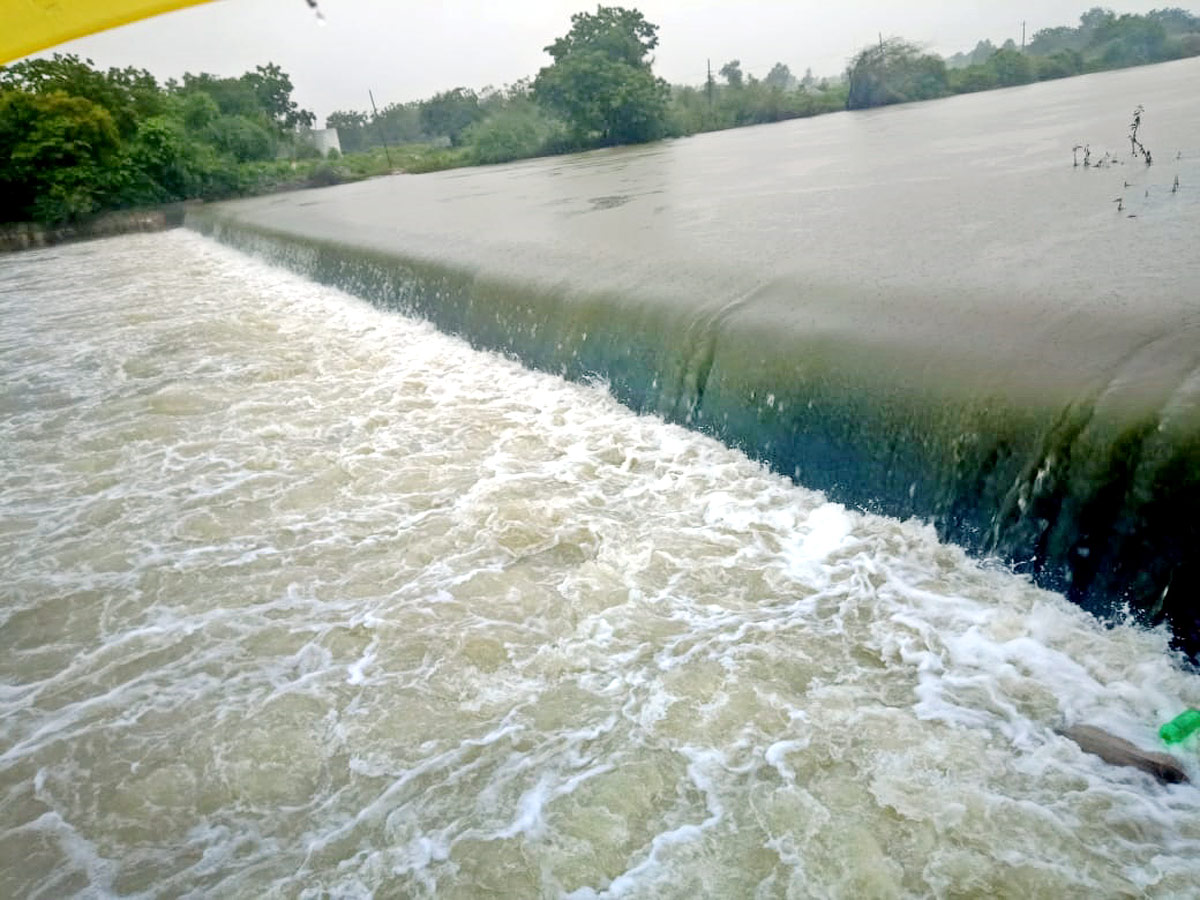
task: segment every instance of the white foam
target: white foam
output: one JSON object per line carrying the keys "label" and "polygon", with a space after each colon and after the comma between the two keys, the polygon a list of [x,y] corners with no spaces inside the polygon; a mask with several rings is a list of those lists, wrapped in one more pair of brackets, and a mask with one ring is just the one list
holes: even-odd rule
{"label": "white foam", "polygon": [[[156,888],[167,893],[483,894],[599,896],[773,892],[871,894],[855,877],[882,873],[933,895],[1023,864],[1059,893],[1184,895],[1200,878],[1200,790],[1157,787],[1139,772],[1113,769],[1053,733],[1061,724],[1094,723],[1149,748],[1159,723],[1200,701],[1200,679],[1173,663],[1163,634],[1102,626],[1063,599],[938,543],[930,528],[851,512],[702,437],[620,408],[599,384],[569,385],[180,232],[111,241],[98,258],[67,247],[32,304],[21,282],[38,274],[37,254],[0,262],[16,293],[0,294],[0,368],[19,403],[0,417],[0,502],[16,530],[0,532],[10,602],[0,639],[0,788],[43,805],[17,813],[51,831],[58,856],[32,857],[21,889],[52,893],[66,861],[100,894],[138,860],[164,873]],[[152,819],[154,833],[124,844],[117,816],[133,831]],[[176,404],[173,415],[146,413],[148,398]],[[889,858],[879,847],[921,847]]]}

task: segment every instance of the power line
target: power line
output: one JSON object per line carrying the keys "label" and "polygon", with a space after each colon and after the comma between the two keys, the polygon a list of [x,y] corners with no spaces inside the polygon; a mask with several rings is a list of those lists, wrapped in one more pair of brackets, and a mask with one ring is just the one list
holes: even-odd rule
{"label": "power line", "polygon": [[369,89],[369,96],[373,111],[375,120],[378,125],[381,141],[385,150],[385,157],[387,160],[389,171],[392,169],[392,162],[390,158],[390,153],[382,123],[379,119],[379,116],[373,96],[373,92]]}

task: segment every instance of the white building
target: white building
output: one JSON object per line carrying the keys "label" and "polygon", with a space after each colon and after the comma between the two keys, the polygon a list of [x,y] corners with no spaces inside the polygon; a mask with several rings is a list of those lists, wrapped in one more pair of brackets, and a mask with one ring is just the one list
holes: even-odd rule
{"label": "white building", "polygon": [[328,156],[331,150],[337,150],[340,156],[341,152],[339,134],[337,128],[325,128],[323,129],[312,129],[303,131],[300,136],[301,140],[315,147],[320,153],[322,157]]}

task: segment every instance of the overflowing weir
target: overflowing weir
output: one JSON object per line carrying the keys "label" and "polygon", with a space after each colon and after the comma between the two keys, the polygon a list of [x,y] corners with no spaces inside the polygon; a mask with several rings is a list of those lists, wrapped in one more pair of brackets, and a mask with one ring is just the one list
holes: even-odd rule
{"label": "overflowing weir", "polygon": [[[381,179],[330,189],[220,204],[189,213],[189,226],[310,276],[570,379],[602,378],[628,406],[710,433],[835,500],[894,516],[927,518],[946,537],[980,555],[1000,558],[1102,616],[1130,607],[1145,623],[1167,622],[1186,651],[1200,651],[1200,554],[1200,130],[1200,100],[1192,89],[1200,64],[1189,61],[922,105],[741,130],[675,142],[476,170]],[[1130,157],[1124,129],[1137,104],[1147,108],[1141,136],[1159,161],[1150,169]],[[1097,166],[1072,166],[1072,146],[1086,143]]]}

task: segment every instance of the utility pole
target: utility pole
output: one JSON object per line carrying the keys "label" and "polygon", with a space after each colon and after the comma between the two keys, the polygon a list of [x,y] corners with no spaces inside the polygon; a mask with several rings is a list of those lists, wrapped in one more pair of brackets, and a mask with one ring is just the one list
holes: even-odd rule
{"label": "utility pole", "polygon": [[1022,36],[1021,49],[1023,53],[1026,45],[1026,22],[1024,19],[1022,22]]}
{"label": "utility pole", "polygon": [[713,106],[714,96],[714,89],[715,85],[712,73],[710,57],[707,61],[707,73],[706,90],[710,112]]}
{"label": "utility pole", "polygon": [[381,141],[385,150],[385,156],[390,171],[392,167],[392,162],[390,158],[390,154],[382,124],[379,120],[377,108],[373,96],[373,92],[370,90],[368,91],[376,123],[380,133]]}
{"label": "utility pole", "polygon": [[879,47],[882,52],[884,45],[884,41],[882,36],[882,32],[879,32]]}

